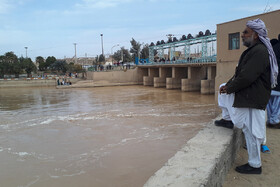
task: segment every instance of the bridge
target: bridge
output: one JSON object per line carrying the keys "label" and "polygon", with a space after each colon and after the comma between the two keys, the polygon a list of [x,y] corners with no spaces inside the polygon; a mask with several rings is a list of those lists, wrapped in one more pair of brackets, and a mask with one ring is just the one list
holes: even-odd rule
{"label": "bridge", "polygon": [[166,87],[166,89],[180,89],[183,91],[199,91],[203,94],[211,94],[215,93],[216,60],[216,34],[194,38],[156,45],[151,45],[149,48],[149,60],[145,63],[139,63],[137,66],[139,70],[139,74],[143,77],[143,85],[147,86],[162,87]]}

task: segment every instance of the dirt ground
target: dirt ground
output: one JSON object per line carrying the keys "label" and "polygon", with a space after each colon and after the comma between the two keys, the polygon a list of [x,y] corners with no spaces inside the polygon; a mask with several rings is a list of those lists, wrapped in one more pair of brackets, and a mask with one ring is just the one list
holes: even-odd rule
{"label": "dirt ground", "polygon": [[229,172],[224,183],[223,187],[280,187],[280,129],[275,129],[267,128],[267,145],[271,152],[270,154],[263,153],[261,154],[262,160],[262,175],[256,175],[240,174],[235,171],[235,167],[247,163],[248,159],[247,149],[246,151],[244,148],[240,148],[236,158],[235,162]]}

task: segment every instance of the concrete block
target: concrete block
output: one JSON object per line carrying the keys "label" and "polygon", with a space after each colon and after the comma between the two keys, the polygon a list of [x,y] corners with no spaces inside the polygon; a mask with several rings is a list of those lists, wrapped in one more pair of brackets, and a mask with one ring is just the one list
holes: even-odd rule
{"label": "concrete block", "polygon": [[[204,126],[206,127],[198,133],[195,137],[188,141],[184,147],[180,150],[160,169],[145,183],[144,187],[210,187],[221,187],[225,179],[225,177],[233,162],[243,140],[241,130],[237,129],[228,129],[214,126],[214,120]],[[221,119],[220,115],[217,119]]]}
{"label": "concrete block", "polygon": [[193,91],[200,91],[201,86],[200,83],[200,79],[182,79],[182,85],[181,90],[184,91],[188,92]]}

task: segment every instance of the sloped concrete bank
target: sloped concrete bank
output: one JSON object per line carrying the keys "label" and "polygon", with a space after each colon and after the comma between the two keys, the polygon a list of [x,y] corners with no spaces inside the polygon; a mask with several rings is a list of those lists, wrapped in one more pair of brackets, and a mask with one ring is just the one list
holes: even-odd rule
{"label": "sloped concrete bank", "polygon": [[[5,79],[0,79],[0,88],[5,88],[22,87],[53,87],[57,86],[57,80],[52,78],[46,79],[32,79],[28,78],[30,79],[11,79],[3,80]],[[82,79],[74,78],[68,78],[68,80],[69,80],[74,84]]]}
{"label": "sloped concrete bank", "polygon": [[[143,187],[214,187],[218,187],[222,186],[226,176],[234,161],[236,154],[244,140],[240,129],[232,129],[234,130],[214,126],[214,120],[207,124],[205,128],[198,133],[195,137],[188,141],[186,145],[171,158],[169,159],[167,163],[152,176]],[[221,119],[220,115],[215,119]]]}
{"label": "sloped concrete bank", "polygon": [[38,87],[53,86],[53,88],[56,84],[56,80],[49,79],[33,80],[29,79],[23,80],[19,80],[16,79],[12,80],[1,80],[0,83],[0,88],[4,88],[19,87]]}

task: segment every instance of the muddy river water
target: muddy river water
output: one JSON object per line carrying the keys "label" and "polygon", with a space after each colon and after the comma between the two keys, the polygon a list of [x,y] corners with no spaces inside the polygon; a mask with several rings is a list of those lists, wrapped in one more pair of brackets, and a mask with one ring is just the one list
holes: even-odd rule
{"label": "muddy river water", "polygon": [[140,86],[126,86],[122,87],[110,87],[75,89],[35,88],[9,88],[0,90],[0,186],[9,187],[141,187],[151,175],[163,166],[165,162],[177,152],[180,148],[212,119],[217,116],[218,111],[215,106],[214,95],[202,95],[197,92],[188,93],[177,90],[170,90]]}

